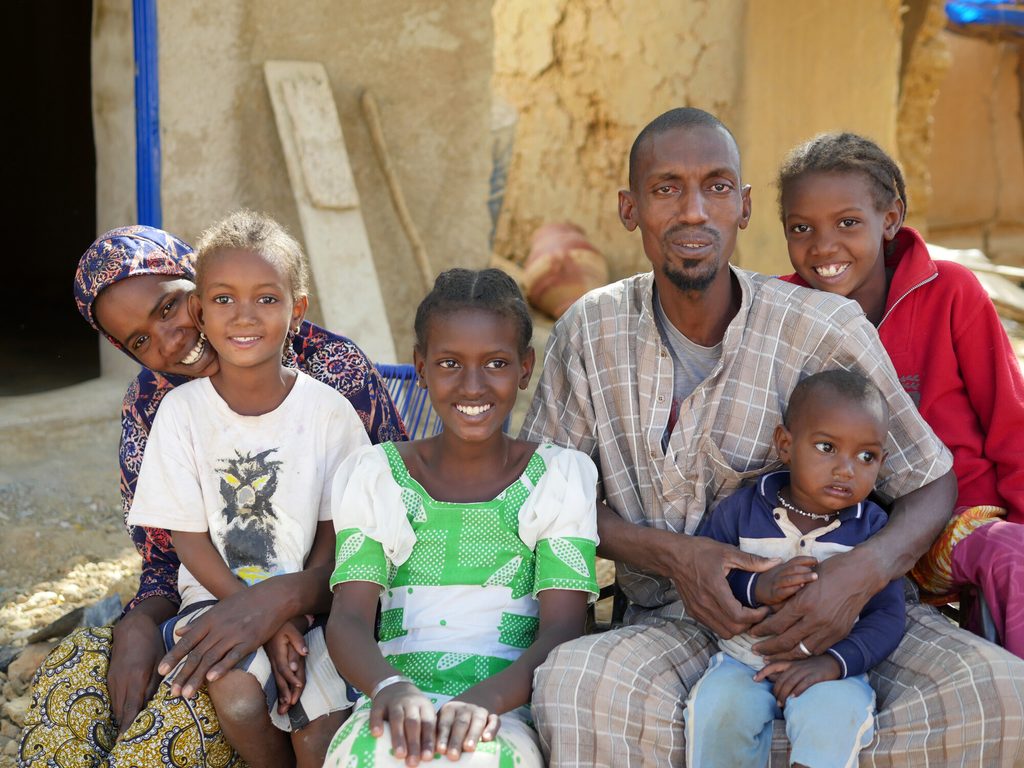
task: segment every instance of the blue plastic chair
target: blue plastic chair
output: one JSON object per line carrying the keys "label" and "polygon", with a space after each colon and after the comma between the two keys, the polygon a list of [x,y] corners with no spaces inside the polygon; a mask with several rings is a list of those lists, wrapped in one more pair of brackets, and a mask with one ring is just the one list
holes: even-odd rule
{"label": "blue plastic chair", "polygon": [[433,436],[442,430],[443,423],[432,407],[427,390],[421,388],[416,385],[417,378],[414,365],[408,364],[379,364],[375,366],[385,381],[390,395],[404,423],[410,440]]}
{"label": "blue plastic chair", "polygon": [[[421,439],[435,435],[443,430],[443,422],[432,407],[427,390],[421,388],[416,385],[417,378],[414,365],[409,364],[379,364],[374,365],[384,379],[392,399],[406,428],[409,440]],[[507,417],[503,425],[503,432],[509,433],[511,417]]]}

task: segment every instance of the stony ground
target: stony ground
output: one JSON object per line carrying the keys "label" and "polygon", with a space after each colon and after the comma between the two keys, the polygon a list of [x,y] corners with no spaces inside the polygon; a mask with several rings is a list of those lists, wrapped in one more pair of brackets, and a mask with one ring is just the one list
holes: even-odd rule
{"label": "stony ground", "polygon": [[[86,606],[112,594],[122,594],[122,600],[134,592],[139,559],[123,531],[118,495],[117,443],[119,434],[118,404],[123,385],[117,382],[102,386],[89,385],[71,388],[64,399],[49,395],[15,399],[0,398],[0,630],[0,646],[24,646],[31,634],[75,608]],[[25,691],[32,673],[50,644],[35,644],[10,666],[8,674],[0,673],[0,768],[13,766],[14,739],[28,703]]]}

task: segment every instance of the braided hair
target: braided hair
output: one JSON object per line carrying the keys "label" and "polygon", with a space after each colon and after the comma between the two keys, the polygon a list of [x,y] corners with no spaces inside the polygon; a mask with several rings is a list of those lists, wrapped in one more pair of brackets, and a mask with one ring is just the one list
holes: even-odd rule
{"label": "braided hair", "polygon": [[808,174],[820,172],[859,172],[870,182],[871,194],[877,210],[882,213],[898,198],[902,203],[904,217],[908,208],[908,203],[904,178],[898,164],[874,142],[864,137],[849,132],[822,133],[793,149],[786,158],[779,172],[778,179],[780,217],[785,220],[782,198],[787,185]]}
{"label": "braided hair", "polygon": [[417,309],[414,326],[417,347],[422,353],[426,348],[430,320],[437,315],[446,315],[463,309],[478,309],[496,313],[513,321],[517,325],[520,354],[525,354],[531,342],[533,325],[526,303],[515,280],[499,269],[490,268],[477,271],[461,268],[453,268],[439,274],[430,293],[424,298]]}

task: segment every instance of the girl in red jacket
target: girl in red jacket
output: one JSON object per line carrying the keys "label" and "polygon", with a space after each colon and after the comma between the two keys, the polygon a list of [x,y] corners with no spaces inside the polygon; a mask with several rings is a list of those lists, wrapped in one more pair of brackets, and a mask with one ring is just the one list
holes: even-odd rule
{"label": "girl in red jacket", "polygon": [[929,425],[953,453],[959,492],[955,515],[933,546],[911,573],[935,602],[947,602],[964,585],[976,585],[986,597],[1000,641],[1009,650],[1024,658],[1024,465],[1024,378],[991,301],[971,272],[956,263],[932,260],[918,232],[903,226],[907,203],[903,176],[897,164],[872,141],[850,133],[823,134],[792,150],[779,173],[780,209],[791,262],[796,271],[787,281],[843,295],[858,302],[876,327],[902,384]]}

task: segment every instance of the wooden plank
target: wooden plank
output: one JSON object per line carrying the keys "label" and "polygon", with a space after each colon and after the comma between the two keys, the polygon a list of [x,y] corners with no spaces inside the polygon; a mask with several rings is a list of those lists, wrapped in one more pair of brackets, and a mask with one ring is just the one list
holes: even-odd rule
{"label": "wooden plank", "polygon": [[282,145],[321,311],[327,327],[354,339],[373,361],[394,362],[397,357],[379,280],[369,243],[341,127],[326,71],[322,64],[316,62],[268,61],[263,66]]}

